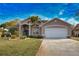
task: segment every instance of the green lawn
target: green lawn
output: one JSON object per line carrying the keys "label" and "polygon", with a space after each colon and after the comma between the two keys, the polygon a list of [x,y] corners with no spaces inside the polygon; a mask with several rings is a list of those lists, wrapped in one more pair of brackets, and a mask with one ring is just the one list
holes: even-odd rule
{"label": "green lawn", "polygon": [[6,56],[32,56],[36,55],[37,52],[41,44],[42,40],[37,39],[33,39],[21,40],[2,40],[1,38],[0,43],[0,56],[3,56],[1,55]]}

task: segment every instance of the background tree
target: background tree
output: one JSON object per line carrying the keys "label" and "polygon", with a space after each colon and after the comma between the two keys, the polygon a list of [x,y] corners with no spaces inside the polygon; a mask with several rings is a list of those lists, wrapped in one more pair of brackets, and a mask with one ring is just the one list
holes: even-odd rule
{"label": "background tree", "polygon": [[37,16],[31,16],[30,18],[32,22],[33,23],[40,20],[41,19]]}
{"label": "background tree", "polygon": [[3,28],[7,27],[11,27],[16,26],[16,24],[21,20],[18,19],[13,20],[8,22],[6,22],[0,25],[0,27],[5,27]]}
{"label": "background tree", "polygon": [[0,27],[7,28],[8,28],[10,33],[13,35],[17,35],[18,33],[18,31],[16,27],[17,27],[17,23],[21,20],[18,19],[13,20],[8,22],[6,22],[0,25]]}
{"label": "background tree", "polygon": [[5,28],[7,25],[8,24],[4,23],[0,25],[0,27],[1,27]]}

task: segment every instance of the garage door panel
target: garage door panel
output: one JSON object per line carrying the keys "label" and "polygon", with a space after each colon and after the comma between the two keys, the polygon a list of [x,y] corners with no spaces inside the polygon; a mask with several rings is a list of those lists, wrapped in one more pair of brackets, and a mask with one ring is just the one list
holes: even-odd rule
{"label": "garage door panel", "polygon": [[45,28],[45,37],[48,38],[66,38],[67,36],[68,31],[67,30],[66,28]]}

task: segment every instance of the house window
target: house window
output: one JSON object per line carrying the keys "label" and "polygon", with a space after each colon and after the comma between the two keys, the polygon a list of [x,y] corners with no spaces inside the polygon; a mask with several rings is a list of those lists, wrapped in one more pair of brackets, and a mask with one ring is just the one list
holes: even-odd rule
{"label": "house window", "polygon": [[37,27],[35,28],[33,33],[35,34],[39,34],[40,32],[39,27]]}

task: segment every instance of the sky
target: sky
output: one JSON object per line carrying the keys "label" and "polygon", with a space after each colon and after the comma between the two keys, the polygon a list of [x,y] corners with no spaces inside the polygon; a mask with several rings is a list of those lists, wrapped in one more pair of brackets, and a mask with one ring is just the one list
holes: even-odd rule
{"label": "sky", "polygon": [[31,16],[38,16],[43,20],[50,20],[54,18],[59,18],[67,22],[69,22],[69,23],[74,25],[79,23],[79,14],[78,16],[75,14],[79,13],[79,3],[0,3],[0,24],[8,21],[14,20],[18,18],[22,20],[26,19]]}

